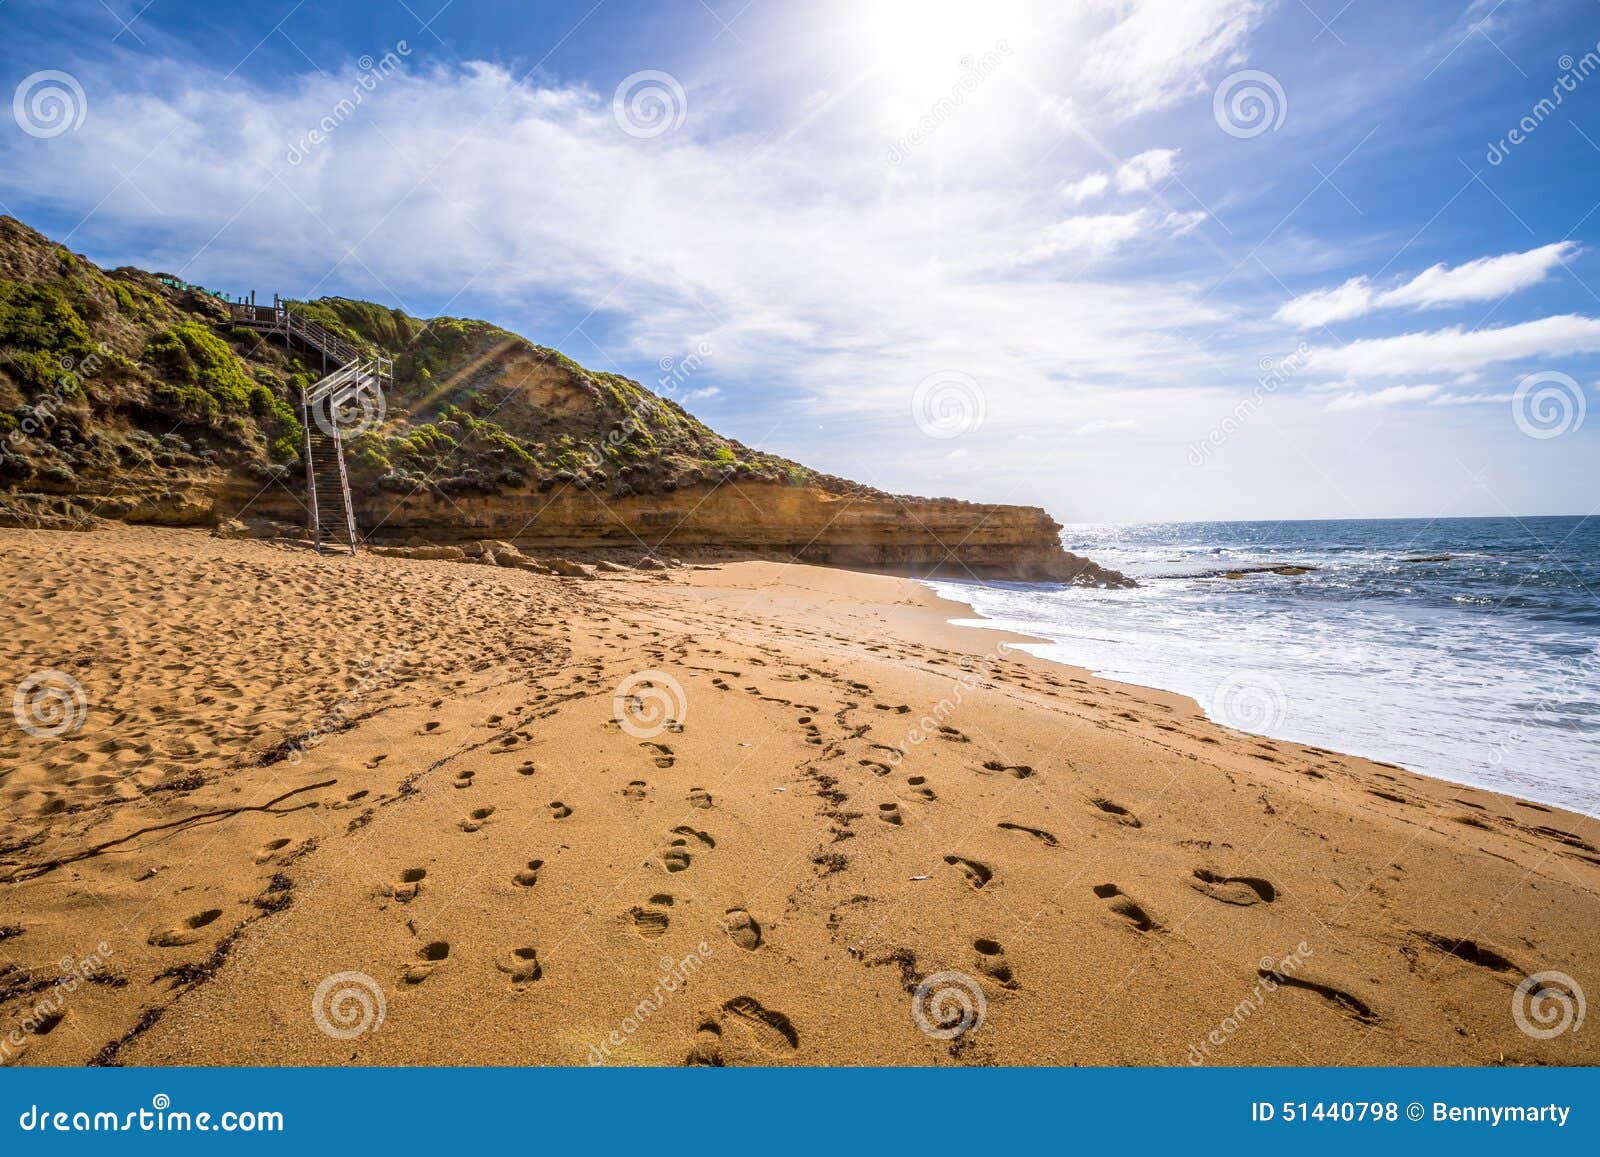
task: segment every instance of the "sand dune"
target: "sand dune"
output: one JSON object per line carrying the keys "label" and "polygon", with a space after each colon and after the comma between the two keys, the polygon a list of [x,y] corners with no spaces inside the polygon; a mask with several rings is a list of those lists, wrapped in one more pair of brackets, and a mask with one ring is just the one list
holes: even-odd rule
{"label": "sand dune", "polygon": [[0,531],[8,606],[0,686],[13,689],[44,670],[69,678],[62,700],[18,700],[34,727],[0,729],[0,1056],[25,1064],[765,1064],[1600,1063],[1595,1033],[1526,1034],[1512,1013],[1524,977],[1558,971],[1600,992],[1600,854],[1594,821],[1320,750],[1231,732],[1207,722],[1188,699],[1107,682],[1006,649],[1004,635],[947,626],[959,609],[905,580],[763,563],[580,580],[447,562],[314,555],[288,544],[225,541],[194,531],[111,529],[83,535]]}

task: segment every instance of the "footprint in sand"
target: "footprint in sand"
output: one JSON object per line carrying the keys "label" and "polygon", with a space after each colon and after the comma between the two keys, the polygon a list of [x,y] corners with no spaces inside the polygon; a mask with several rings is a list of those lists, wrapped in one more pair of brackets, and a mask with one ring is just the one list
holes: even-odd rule
{"label": "footprint in sand", "polygon": [[1379,1019],[1376,1013],[1367,1003],[1350,993],[1334,986],[1283,973],[1267,968],[1257,968],[1258,976],[1279,986],[1310,991],[1332,1004],[1339,1011],[1360,1023],[1370,1025],[1378,1023]]}
{"label": "footprint in sand", "polygon": [[1467,962],[1498,972],[1512,972],[1520,973],[1524,971],[1498,951],[1475,941],[1427,932],[1420,931],[1413,933],[1440,951]]}
{"label": "footprint in sand", "polygon": [[419,984],[431,976],[438,965],[448,957],[450,948],[446,941],[432,941],[423,946],[418,953],[419,961],[406,966],[401,977],[402,982],[409,985]]}
{"label": "footprint in sand", "polygon": [[1036,775],[1035,769],[1027,765],[1010,765],[994,760],[988,760],[983,765],[984,771],[1008,774],[1017,779],[1028,779]]}
{"label": "footprint in sand", "polygon": [[637,905],[629,909],[627,914],[636,932],[641,936],[647,938],[657,938],[667,931],[670,922],[668,913],[662,909],[672,907],[674,899],[670,894],[659,893],[650,897],[644,906]]}
{"label": "footprint in sand", "polygon": [[421,736],[426,736],[437,732],[441,725],[441,721],[430,721],[417,730],[415,734]]}
{"label": "footprint in sand", "polygon": [[1125,807],[1103,797],[1092,797],[1088,802],[1104,816],[1113,820],[1119,824],[1133,828],[1142,828],[1142,822]]}
{"label": "footprint in sand", "polygon": [[514,884],[524,887],[531,887],[537,883],[538,873],[544,865],[543,859],[533,859],[528,861],[525,868],[517,872],[513,878]]}
{"label": "footprint in sand", "polygon": [[644,800],[647,796],[647,782],[642,780],[634,780],[621,790],[621,795],[625,798],[636,802]]}
{"label": "footprint in sand", "polygon": [[998,822],[997,827],[1003,830],[1020,832],[1030,836],[1051,847],[1059,847],[1059,841],[1053,834],[1043,829],[1035,828],[1007,821]]}
{"label": "footprint in sand", "polygon": [[1109,901],[1110,910],[1130,922],[1138,932],[1161,931],[1161,925],[1139,904],[1126,894],[1115,884],[1104,884],[1092,887],[1094,894],[1098,897]]}
{"label": "footprint in sand", "polygon": [[400,903],[405,903],[415,898],[421,889],[421,884],[427,874],[426,869],[419,867],[402,870],[395,884],[385,886],[384,892]]}
{"label": "footprint in sand", "polygon": [[1229,877],[1207,868],[1194,869],[1190,886],[1211,898],[1225,903],[1242,906],[1273,902],[1276,897],[1276,888],[1270,882],[1262,878],[1248,877]]}
{"label": "footprint in sand", "polygon": [[687,869],[692,861],[692,856],[687,850],[687,841],[681,838],[671,842],[668,846],[657,853],[668,873],[676,873]]}
{"label": "footprint in sand", "polygon": [[685,1061],[685,1065],[691,1067],[724,1067],[724,1062],[721,1055],[722,1028],[714,1016],[702,1016],[696,1030],[696,1042]]}
{"label": "footprint in sand", "polygon": [[658,752],[654,761],[657,767],[665,769],[674,766],[675,760],[672,749],[668,745],[652,742],[641,742],[640,746]]}
{"label": "footprint in sand", "polygon": [[475,832],[481,829],[484,825],[495,812],[495,807],[487,806],[473,811],[465,818],[459,821],[458,826],[463,832]]}
{"label": "footprint in sand", "polygon": [[966,743],[970,742],[969,738],[963,733],[957,729],[944,725],[940,725],[937,733],[939,738],[949,741],[961,743]]}
{"label": "footprint in sand", "polygon": [[978,938],[973,943],[978,970],[993,978],[1005,988],[1014,989],[1018,987],[1013,971],[999,942],[993,939]]}
{"label": "footprint in sand", "polygon": [[752,951],[758,948],[762,942],[762,930],[758,922],[745,910],[741,908],[727,909],[723,922],[723,927],[733,941],[741,948]]}
{"label": "footprint in sand", "polygon": [[907,783],[913,794],[927,801],[932,801],[937,798],[935,792],[927,785],[926,776],[912,776],[907,778]]}
{"label": "footprint in sand", "polygon": [[453,786],[459,789],[463,789],[471,787],[475,776],[475,771],[471,770],[464,770],[455,777],[453,782]]}
{"label": "footprint in sand", "polygon": [[779,1055],[796,1051],[799,1046],[799,1036],[788,1017],[782,1013],[765,1007],[753,997],[741,995],[724,1003],[722,1008],[727,1017],[747,1032],[755,1045],[764,1053]]}
{"label": "footprint in sand", "polygon": [[376,768],[389,757],[387,753],[381,753],[373,756],[366,762],[365,767],[370,770]]}
{"label": "footprint in sand", "polygon": [[196,943],[202,938],[199,931],[216,921],[222,914],[222,910],[218,908],[206,910],[191,916],[178,925],[165,929],[151,931],[147,939],[149,945],[163,948],[187,946]]}
{"label": "footprint in sand", "polygon": [[286,847],[292,842],[290,838],[281,838],[269,842],[261,847],[255,855],[254,862],[259,865],[264,864],[274,859],[279,851]]}
{"label": "footprint in sand", "polygon": [[897,826],[903,824],[903,817],[896,803],[880,803],[878,818],[886,823]]}
{"label": "footprint in sand", "polygon": [[993,872],[991,868],[980,862],[949,854],[944,857],[944,862],[961,870],[967,881],[974,889],[982,889],[992,880]]}
{"label": "footprint in sand", "polygon": [[517,769],[518,774],[526,776],[531,776],[536,774],[536,768],[534,762],[530,760],[521,764]]}
{"label": "footprint in sand", "polygon": [[552,818],[558,820],[564,819],[573,814],[573,809],[569,806],[560,801],[552,801],[548,806]]}
{"label": "footprint in sand", "polygon": [[715,839],[708,833],[693,828],[687,825],[678,825],[670,829],[674,834],[691,837],[708,847],[714,848],[716,844]]}
{"label": "footprint in sand", "polygon": [[542,968],[538,960],[536,950],[531,947],[522,947],[514,949],[497,963],[497,968],[509,975],[513,988],[539,980],[542,975]]}
{"label": "footprint in sand", "polygon": [[712,795],[707,790],[697,787],[691,787],[687,798],[690,805],[700,809],[710,809],[713,805]]}
{"label": "footprint in sand", "polygon": [[863,758],[858,761],[858,765],[866,768],[876,776],[882,777],[888,775],[891,769],[887,764],[875,760]]}

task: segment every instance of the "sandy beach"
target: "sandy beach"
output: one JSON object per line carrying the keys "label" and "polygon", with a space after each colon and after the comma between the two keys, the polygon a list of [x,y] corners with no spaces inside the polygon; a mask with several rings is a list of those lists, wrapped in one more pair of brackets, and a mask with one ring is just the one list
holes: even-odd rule
{"label": "sandy beach", "polygon": [[1596,1064],[1600,1037],[1588,1030],[1542,1038],[1519,1027],[1517,985],[1544,971],[1600,980],[1600,838],[1593,820],[1328,751],[1224,730],[1183,697],[1103,681],[1008,648],[1008,635],[948,625],[968,612],[910,580],[761,561],[577,579],[443,561],[314,554],[290,543],[223,540],[202,531],[110,527],[84,534],[0,530],[8,619],[0,682],[11,690],[41,671],[70,677],[65,711],[0,728],[0,1057],[21,1064],[1002,1064]]}

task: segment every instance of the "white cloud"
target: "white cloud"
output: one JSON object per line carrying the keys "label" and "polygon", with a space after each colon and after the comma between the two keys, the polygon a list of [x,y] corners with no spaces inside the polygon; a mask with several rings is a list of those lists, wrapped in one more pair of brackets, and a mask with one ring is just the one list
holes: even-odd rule
{"label": "white cloud", "polygon": [[1015,260],[1020,264],[1034,263],[1068,255],[1104,256],[1144,234],[1150,226],[1154,215],[1148,210],[1143,209],[1120,214],[1102,214],[1074,216],[1050,225],[1035,244]]}
{"label": "white cloud", "polygon": [[1431,399],[1439,392],[1440,386],[1431,384],[1394,386],[1374,391],[1358,391],[1345,393],[1329,401],[1324,408],[1329,412],[1343,412],[1362,409],[1381,408]]}
{"label": "white cloud", "polygon": [[1563,241],[1524,252],[1482,258],[1451,268],[1441,263],[1431,267],[1406,284],[1384,295],[1380,304],[1387,306],[1409,305],[1424,308],[1465,302],[1494,300],[1546,280],[1560,264],[1576,255],[1579,246],[1573,241]]}
{"label": "white cloud", "polygon": [[1202,211],[1160,213],[1146,208],[1118,214],[1079,215],[1056,222],[1045,229],[1034,245],[1009,259],[1012,265],[1029,265],[1065,257],[1106,258],[1133,241],[1185,236],[1209,216]]}
{"label": "white cloud", "polygon": [[1320,372],[1354,376],[1396,376],[1420,373],[1465,373],[1490,364],[1523,359],[1600,352],[1600,319],[1574,315],[1561,315],[1497,328],[1466,330],[1459,326],[1392,337],[1355,341],[1341,347],[1314,347],[1308,354],[1308,365]]}
{"label": "white cloud", "polygon": [[1113,114],[1125,118],[1168,106],[1183,98],[1206,90],[1208,77],[1215,66],[1238,60],[1248,36],[1264,17],[1270,5],[1264,0],[1098,0],[1083,7],[1091,14],[1115,13],[1116,23],[1088,43],[1089,54],[1083,70],[1087,79],[1104,89]]}
{"label": "white cloud", "polygon": [[1438,263],[1396,288],[1380,291],[1364,276],[1353,277],[1335,289],[1313,291],[1295,298],[1277,310],[1276,319],[1305,329],[1354,318],[1381,308],[1413,307],[1419,309],[1498,299],[1546,280],[1558,266],[1578,253],[1576,242],[1564,241],[1526,251],[1476,259],[1454,267]]}
{"label": "white cloud", "polygon": [[1430,398],[1430,404],[1447,406],[1489,404],[1501,405],[1510,403],[1514,398],[1514,392],[1499,392],[1480,391],[1472,393],[1445,393]]}
{"label": "white cloud", "polygon": [[1076,429],[1075,433],[1081,435],[1094,435],[1109,432],[1133,429],[1138,427],[1137,421],[1130,419],[1099,419],[1083,424]]}
{"label": "white cloud", "polygon": [[1093,172],[1078,180],[1061,186],[1059,191],[1063,198],[1078,206],[1106,192],[1110,184],[1110,178],[1105,172]]}
{"label": "white cloud", "polygon": [[1179,150],[1158,148],[1145,151],[1129,159],[1118,168],[1116,178],[1118,189],[1124,192],[1137,192],[1147,190],[1161,184],[1175,173]]}
{"label": "white cloud", "polygon": [[1303,328],[1317,327],[1363,315],[1371,309],[1373,291],[1366,277],[1354,277],[1334,289],[1313,291],[1295,298],[1278,309],[1274,315],[1278,320]]}
{"label": "white cloud", "polygon": [[811,395],[820,410],[904,414],[913,386],[928,373],[958,367],[992,390],[991,424],[1024,425],[1063,382],[1147,383],[1170,374],[1191,381],[1206,368],[1206,354],[1182,337],[1187,326],[1208,334],[1232,320],[1227,307],[1178,279],[1095,275],[1043,276],[1030,264],[1069,254],[1108,263],[1123,246],[1169,239],[1195,226],[1197,214],[1142,211],[1060,219],[1055,198],[1020,198],[1009,174],[952,187],[911,178],[886,189],[880,148],[849,149],[820,127],[777,148],[752,150],[750,140],[689,117],[680,131],[641,141],[614,124],[608,93],[520,84],[497,66],[477,66],[390,76],[299,165],[285,155],[349,90],[345,81],[311,77],[269,92],[193,69],[167,78],[165,91],[119,89],[116,75],[94,77],[95,111],[79,131],[41,146],[16,134],[0,136],[0,199],[25,189],[30,203],[97,209],[71,242],[112,263],[135,262],[231,291],[348,292],[411,309],[486,312],[514,329],[524,301],[556,301],[539,313],[586,318],[582,336],[546,330],[528,334],[601,364],[672,356],[704,339],[716,350],[713,373],[724,390],[750,373],[782,391],[771,403]]}

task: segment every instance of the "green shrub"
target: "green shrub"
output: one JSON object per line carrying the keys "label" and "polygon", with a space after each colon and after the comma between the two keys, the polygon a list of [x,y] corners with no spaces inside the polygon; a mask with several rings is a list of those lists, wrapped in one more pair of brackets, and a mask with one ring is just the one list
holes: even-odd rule
{"label": "green shrub", "polygon": [[254,387],[246,375],[240,361],[227,344],[199,322],[182,322],[155,335],[146,344],[144,358],[162,378],[157,388],[158,395],[188,416],[211,422],[225,414],[236,414],[251,404]]}

